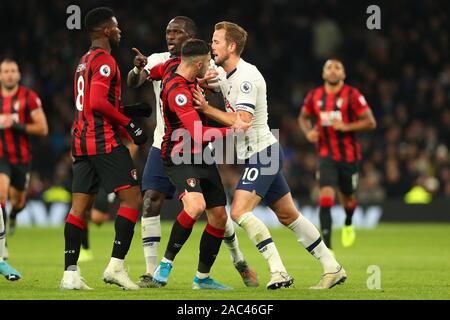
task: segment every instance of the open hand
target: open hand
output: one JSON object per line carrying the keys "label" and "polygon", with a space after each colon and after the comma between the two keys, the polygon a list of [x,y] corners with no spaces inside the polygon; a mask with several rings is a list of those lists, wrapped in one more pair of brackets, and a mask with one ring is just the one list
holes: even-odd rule
{"label": "open hand", "polygon": [[214,79],[218,77],[219,74],[217,70],[213,68],[211,68],[207,70],[203,78],[198,78],[197,80],[200,86],[205,87],[209,86],[207,82]]}
{"label": "open hand", "polygon": [[4,114],[0,115],[0,129],[6,129],[11,128],[14,122],[13,116],[10,114]]}
{"label": "open hand", "polygon": [[318,142],[319,136],[319,132],[317,128],[318,127],[314,127],[314,128],[308,131],[306,135],[306,137],[309,142],[314,144]]}
{"label": "open hand", "polygon": [[203,94],[199,89],[195,89],[193,92],[193,96],[194,104],[195,104],[194,108],[201,112],[205,112],[205,110],[209,107],[208,102]]}

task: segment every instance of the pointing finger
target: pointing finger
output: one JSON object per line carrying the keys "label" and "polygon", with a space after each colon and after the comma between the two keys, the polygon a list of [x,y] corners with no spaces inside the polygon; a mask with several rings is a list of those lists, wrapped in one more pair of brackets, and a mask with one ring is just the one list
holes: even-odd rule
{"label": "pointing finger", "polygon": [[136,55],[139,55],[143,56],[143,55],[138,49],[133,47],[132,50]]}

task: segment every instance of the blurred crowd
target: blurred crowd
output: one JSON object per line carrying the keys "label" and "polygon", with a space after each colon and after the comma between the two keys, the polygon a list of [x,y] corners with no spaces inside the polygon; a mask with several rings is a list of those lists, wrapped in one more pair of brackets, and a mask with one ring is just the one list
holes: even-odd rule
{"label": "blurred crowd", "polygon": [[[257,66],[265,77],[268,86],[269,120],[271,127],[280,129],[280,139],[286,155],[285,171],[294,196],[301,199],[316,199],[318,186],[315,177],[317,158],[315,147],[306,141],[297,124],[297,119],[306,93],[311,89],[322,84],[321,71],[323,64],[328,57],[337,57],[343,60],[347,73],[347,82],[360,90],[370,104],[378,123],[377,130],[360,136],[363,154],[358,198],[361,203],[377,203],[389,198],[401,198],[415,186],[421,186],[434,197],[450,197],[450,161],[449,148],[450,126],[450,60],[448,24],[450,9],[449,2],[426,0],[404,0],[381,3],[381,30],[368,30],[366,24],[368,3],[336,0],[314,1],[265,0],[245,2],[234,0],[219,3],[211,0],[173,1],[166,0],[113,2],[101,1],[18,1],[0,2],[0,22],[3,44],[0,49],[0,57],[6,56],[18,59],[22,74],[22,84],[33,88],[42,98],[50,129],[49,139],[34,141],[33,173],[30,188],[31,197],[38,198],[51,186],[71,188],[70,128],[73,117],[73,74],[79,58],[89,49],[89,39],[83,31],[66,29],[66,7],[75,3],[81,7],[83,16],[92,7],[107,5],[114,9],[122,32],[122,44],[112,54],[117,58],[124,80],[132,66],[133,56],[130,48],[137,47],[144,53],[165,52],[165,27],[171,18],[178,15],[187,15],[197,22],[200,32],[199,37],[210,40],[215,22],[223,20],[234,21],[248,30],[249,38],[243,57]],[[149,85],[137,90],[126,88],[123,80],[123,98],[125,102],[149,101],[153,99]],[[229,166],[222,166],[224,183],[231,189],[238,178],[239,171]],[[136,165],[142,170],[151,141],[141,151]],[[155,126],[154,117],[144,124],[150,136]]]}

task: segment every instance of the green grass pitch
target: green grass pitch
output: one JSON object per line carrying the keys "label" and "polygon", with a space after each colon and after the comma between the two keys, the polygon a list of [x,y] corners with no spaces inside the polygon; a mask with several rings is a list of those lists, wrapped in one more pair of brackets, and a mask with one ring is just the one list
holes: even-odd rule
{"label": "green grass pitch", "polygon": [[[197,266],[199,241],[204,224],[197,223],[191,237],[176,259],[169,283],[166,287],[158,289],[144,289],[134,292],[124,291],[117,287],[104,284],[101,279],[102,273],[109,259],[113,237],[113,224],[97,227],[91,224],[90,233],[91,244],[96,260],[80,264],[83,277],[95,291],[60,291],[59,284],[63,271],[63,229],[19,228],[14,236],[9,238],[11,262],[24,276],[18,283],[0,279],[0,299],[172,299],[200,300],[261,299],[299,300],[306,299],[450,299],[450,224],[384,224],[373,230],[358,230],[356,243],[352,248],[344,249],[340,243],[340,230],[335,230],[333,237],[336,255],[347,271],[348,277],[346,284],[324,291],[314,291],[307,289],[318,282],[322,270],[320,264],[301,247],[297,243],[292,232],[284,228],[271,230],[288,272],[296,279],[293,287],[275,291],[266,291],[265,286],[270,277],[266,263],[242,230],[238,230],[240,245],[249,262],[259,274],[261,284],[259,288],[246,288],[232,265],[226,247],[222,246],[211,274],[217,280],[235,289],[225,292],[192,290],[191,285]],[[140,237],[140,225],[137,225],[134,239],[126,261],[132,279],[137,280],[145,269]],[[370,265],[379,266],[381,273],[381,289],[369,290],[366,281],[371,275],[366,271]],[[163,223],[163,236],[160,253],[164,251],[172,223]]]}

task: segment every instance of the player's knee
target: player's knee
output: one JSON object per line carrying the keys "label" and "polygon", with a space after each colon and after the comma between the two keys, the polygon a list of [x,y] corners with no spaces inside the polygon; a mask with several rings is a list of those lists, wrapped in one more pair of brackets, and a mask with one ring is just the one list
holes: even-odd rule
{"label": "player's knee", "polygon": [[12,206],[13,210],[18,213],[20,213],[25,207],[26,206],[22,203],[18,203],[20,204],[16,206]]}
{"label": "player's knee", "polygon": [[320,193],[320,197],[325,197],[330,198],[334,201],[335,196],[335,192],[333,188],[329,187],[323,187],[325,188],[321,188]]}
{"label": "player's knee", "polygon": [[70,209],[70,214],[77,217],[82,218],[84,217],[85,213],[85,211],[83,210],[78,209],[80,208],[74,207],[72,205],[71,211]]}
{"label": "player's knee", "polygon": [[353,197],[347,197],[343,199],[343,207],[346,209],[354,209],[356,207],[357,203],[355,198]]}
{"label": "player's knee", "polygon": [[165,197],[164,194],[153,190],[147,190],[144,195],[143,200],[143,215],[145,218],[159,216],[161,211],[162,205],[164,201]]}
{"label": "player's knee", "polygon": [[141,195],[140,194],[137,196],[136,197],[134,203],[135,201],[135,206],[132,208],[140,211],[141,211],[143,206],[143,200]]}
{"label": "player's knee", "polygon": [[184,210],[190,214],[194,219],[196,219],[204,212],[206,208],[206,204],[204,200],[196,200],[198,201],[193,201],[187,204],[185,204]]}
{"label": "player's knee", "polygon": [[226,212],[223,214],[215,215],[214,218],[213,216],[214,224],[210,223],[211,224],[215,227],[221,229],[225,229],[225,228],[227,221],[227,216]]}
{"label": "player's knee", "polygon": [[279,222],[285,226],[287,226],[291,224],[298,219],[299,215],[299,214],[294,215],[292,214],[283,214],[285,215],[278,216],[278,218]]}
{"label": "player's knee", "polygon": [[142,210],[143,202],[142,196],[139,190],[139,188],[136,188],[136,190],[130,191],[130,193],[126,196],[125,200],[122,201],[121,206],[127,207],[136,210],[140,211]]}
{"label": "player's knee", "polygon": [[230,216],[233,221],[237,221],[245,212],[243,210],[239,210],[233,209],[235,210],[231,210],[230,215]]}
{"label": "player's knee", "polygon": [[226,224],[228,219],[227,213],[225,209],[225,207],[217,207],[213,209],[207,210],[208,216],[208,223],[214,227],[220,229],[225,229]]}
{"label": "player's knee", "polygon": [[97,217],[93,218],[95,217],[91,217],[91,221],[96,225],[98,226],[102,225],[104,221],[103,220],[103,219]]}
{"label": "player's knee", "polygon": [[104,212],[99,211],[95,209],[94,208],[91,212],[91,221],[98,226],[102,225],[108,218],[108,214]]}

